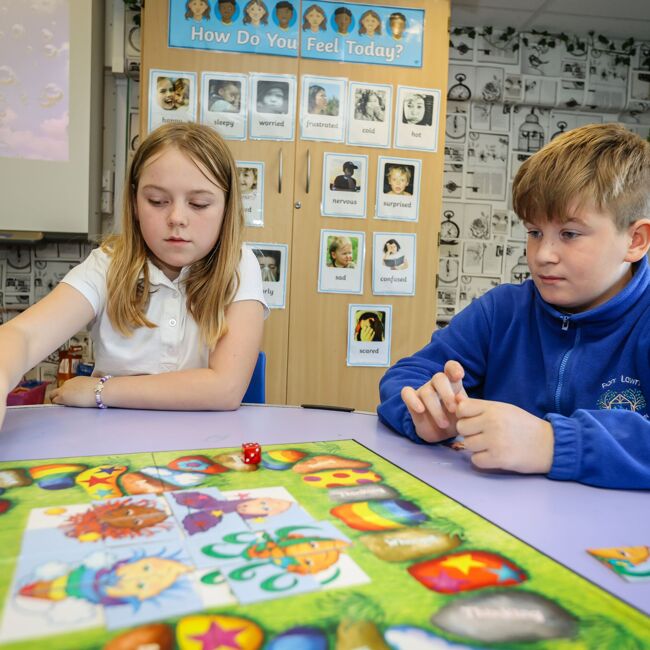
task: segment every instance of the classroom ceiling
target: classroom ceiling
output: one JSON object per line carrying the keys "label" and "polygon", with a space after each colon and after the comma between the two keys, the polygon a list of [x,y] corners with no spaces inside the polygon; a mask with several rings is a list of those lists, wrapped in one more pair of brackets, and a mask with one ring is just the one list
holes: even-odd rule
{"label": "classroom ceiling", "polygon": [[592,30],[612,38],[633,38],[650,42],[650,0],[451,0],[451,26],[488,26],[504,27],[511,26],[520,31],[529,31],[534,29],[583,35]]}

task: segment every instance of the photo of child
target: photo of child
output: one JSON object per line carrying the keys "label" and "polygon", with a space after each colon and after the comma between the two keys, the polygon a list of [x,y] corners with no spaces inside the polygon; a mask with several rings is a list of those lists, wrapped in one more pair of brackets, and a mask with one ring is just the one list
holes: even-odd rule
{"label": "photo of child", "polygon": [[385,120],[386,102],[386,95],[385,91],[379,90],[365,89],[355,89],[354,99],[355,103],[354,119],[358,120],[383,122]]}
{"label": "photo of child", "polygon": [[244,25],[249,25],[253,27],[258,27],[261,25],[267,25],[269,13],[266,4],[261,0],[250,0],[245,6],[243,11],[244,15],[243,20]]}
{"label": "photo of child", "polygon": [[158,106],[165,111],[174,110],[176,109],[175,98],[174,81],[170,78],[165,76],[163,77],[158,77],[156,83],[156,98]]}
{"label": "photo of child", "polygon": [[327,259],[326,263],[328,267],[343,268],[356,268],[356,262],[358,246],[358,239],[345,236],[329,236],[327,242]]}
{"label": "photo of child", "polygon": [[303,12],[303,20],[302,31],[310,31],[316,33],[320,31],[326,31],[327,27],[326,22],[326,16],[324,10],[316,4],[312,4]]}
{"label": "photo of child", "polygon": [[289,83],[280,81],[271,81],[259,80],[257,87],[257,111],[261,113],[284,114],[288,114],[288,101]]}
{"label": "photo of child", "polygon": [[188,79],[184,78],[177,78],[174,83],[174,105],[177,110],[187,109],[189,105],[190,95],[190,83]]}
{"label": "photo of child", "polygon": [[279,282],[280,278],[281,251],[265,249],[254,248],[253,251],[259,263],[263,282]]}
{"label": "photo of child", "polygon": [[238,167],[238,179],[242,198],[253,194],[256,192],[258,184],[258,171],[256,168],[248,167]]}
{"label": "photo of child", "polygon": [[330,185],[330,190],[349,191],[360,191],[360,187],[354,177],[354,173],[358,169],[357,165],[350,161],[345,161],[342,166],[343,174],[337,175]]}
{"label": "photo of child", "polygon": [[434,99],[432,95],[428,95],[421,93],[409,93],[404,96],[402,108],[402,123],[407,124],[411,124],[431,126],[433,119],[433,111]]}
{"label": "photo of child", "polygon": [[239,81],[226,79],[222,80],[216,79],[209,82],[209,96],[210,100],[209,111],[215,112],[239,113],[241,109],[241,82]]}
{"label": "photo of child", "polygon": [[323,115],[338,116],[340,102],[337,96],[328,97],[327,91],[324,86],[317,84],[309,85],[307,110],[309,114]]}
{"label": "photo of child", "polygon": [[385,169],[384,194],[392,195],[411,196],[413,192],[413,186],[414,168],[412,165],[396,164],[386,164]]}
{"label": "photo of child", "polygon": [[396,239],[392,238],[386,241],[383,247],[383,252],[382,261],[383,265],[391,270],[404,270],[408,268],[408,262],[405,255],[401,250],[402,247]]}
{"label": "photo of child", "polygon": [[355,315],[356,323],[354,334],[355,341],[367,342],[384,341],[384,332],[385,312],[379,310],[377,311],[357,311]]}

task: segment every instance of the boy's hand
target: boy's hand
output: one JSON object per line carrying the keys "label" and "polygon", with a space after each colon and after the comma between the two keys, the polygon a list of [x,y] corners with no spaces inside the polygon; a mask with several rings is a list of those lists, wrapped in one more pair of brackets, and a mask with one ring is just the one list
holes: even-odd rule
{"label": "boy's hand", "polygon": [[78,407],[95,407],[96,405],[94,390],[98,381],[98,377],[78,376],[64,382],[61,386],[52,390],[50,395],[52,403]]}
{"label": "boy's hand", "polygon": [[550,423],[533,415],[518,407],[506,403],[476,399],[459,397],[456,412],[457,422],[456,427],[458,434],[463,435],[465,448],[473,452],[472,461],[478,468],[498,468],[523,473],[549,473],[552,464],[554,447],[553,429]]}
{"label": "boy's hand", "polygon": [[402,398],[413,420],[416,432],[419,437],[428,442],[439,442],[457,434],[456,423],[457,395],[462,398],[467,398],[462,382],[464,375],[464,369],[458,361],[448,361],[444,367],[444,371],[435,374],[430,380],[416,390],[411,387],[404,387],[401,392]]}

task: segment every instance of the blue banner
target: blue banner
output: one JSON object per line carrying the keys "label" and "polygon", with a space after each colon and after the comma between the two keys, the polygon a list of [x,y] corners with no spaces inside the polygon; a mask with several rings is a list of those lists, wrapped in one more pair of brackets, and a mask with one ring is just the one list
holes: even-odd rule
{"label": "blue banner", "polygon": [[301,27],[301,56],[305,58],[408,67],[422,67],[424,10],[360,4],[343,4],[339,2],[322,1],[317,3],[302,2]]}
{"label": "blue banner", "polygon": [[169,0],[169,47],[219,51],[264,54],[297,57],[299,52],[304,58],[408,67],[422,67],[424,10],[360,4],[348,4],[324,0],[316,3],[282,0],[271,2],[262,0]]}
{"label": "blue banner", "polygon": [[266,54],[297,57],[298,53],[299,21],[299,3],[286,0],[271,2],[260,0],[251,0],[244,2],[237,0],[170,0],[169,23],[169,47],[248,53]]}

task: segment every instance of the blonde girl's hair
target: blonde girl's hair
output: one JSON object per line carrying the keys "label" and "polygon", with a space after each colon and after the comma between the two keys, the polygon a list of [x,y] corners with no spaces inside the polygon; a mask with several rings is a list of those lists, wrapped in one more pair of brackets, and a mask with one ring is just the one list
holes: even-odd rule
{"label": "blonde girl's hair", "polygon": [[611,212],[617,229],[622,231],[639,219],[650,217],[650,144],[620,124],[589,124],[572,130],[558,136],[522,164],[513,181],[513,209],[522,220],[535,223],[541,220],[566,222],[571,219],[575,210],[592,202],[598,210]]}
{"label": "blonde girl's hair", "polygon": [[225,205],[222,226],[215,246],[210,253],[193,264],[185,280],[187,309],[197,323],[202,340],[211,350],[226,332],[225,309],[231,303],[239,283],[238,265],[240,261],[243,235],[243,214],[235,161],[224,140],[212,128],[194,123],[170,123],[157,128],[141,143],[132,160],[124,195],[122,233],[108,237],[101,247],[111,257],[107,279],[107,313],[114,328],[127,338],[139,327],[157,327],[146,316],[150,290],[148,262],[149,251],[141,233],[137,218],[136,201],[138,186],[144,167],[152,157],[170,148],[174,148],[188,156],[202,173],[225,193]]}

